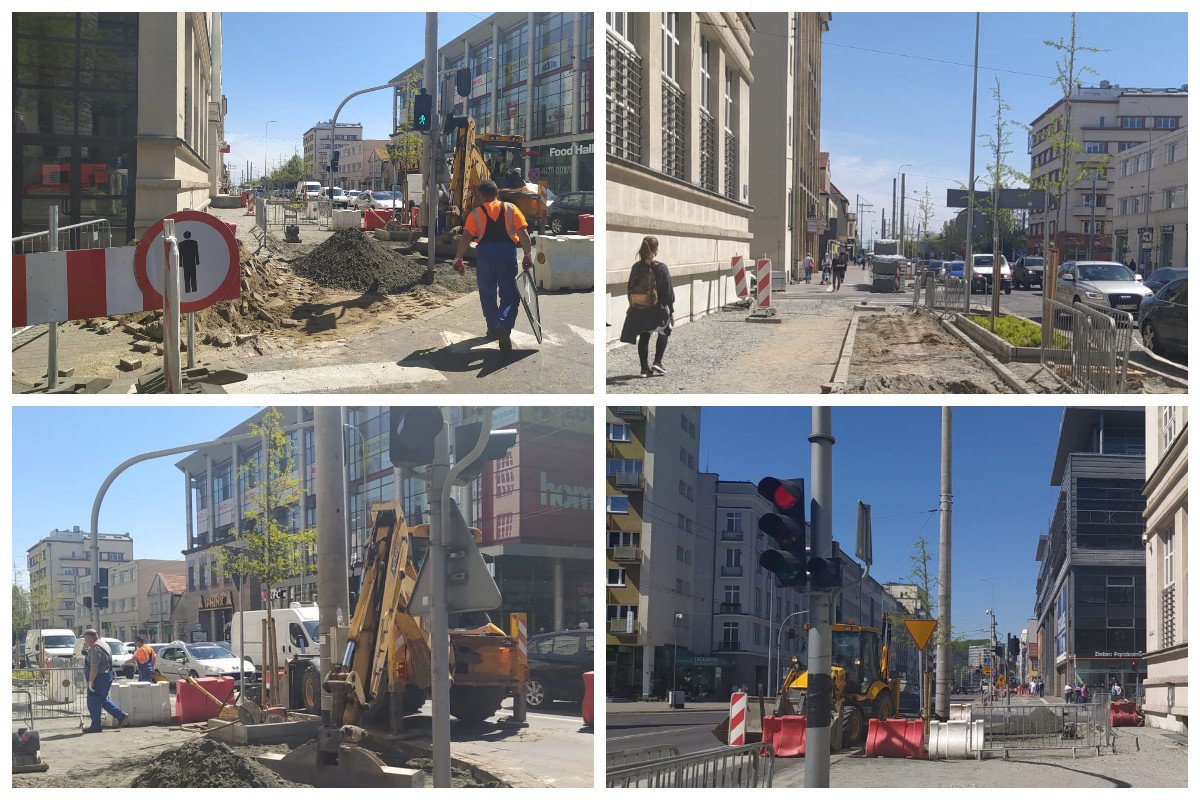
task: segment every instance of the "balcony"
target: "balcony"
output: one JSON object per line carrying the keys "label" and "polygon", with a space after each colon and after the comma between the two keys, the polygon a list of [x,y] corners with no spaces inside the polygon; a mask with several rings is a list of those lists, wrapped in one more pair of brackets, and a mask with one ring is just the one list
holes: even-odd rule
{"label": "balcony", "polygon": [[612,619],[608,621],[607,631],[610,635],[621,636],[637,636],[639,632],[636,618],[635,618],[632,632],[627,631],[627,620],[623,619]]}
{"label": "balcony", "polygon": [[720,566],[720,577],[741,577],[743,574],[743,567],[739,565],[737,566]]}
{"label": "balcony", "polygon": [[719,603],[719,609],[718,613],[723,614],[742,614],[740,603]]}
{"label": "balcony", "polygon": [[720,652],[739,652],[742,650],[740,641],[722,641],[717,643],[717,650]]}
{"label": "balcony", "polygon": [[614,415],[625,419],[645,420],[645,415],[644,410],[640,407],[614,406],[609,409]]}
{"label": "balcony", "polygon": [[607,549],[608,558],[614,562],[622,564],[640,564],[642,556],[639,546],[615,546]]}
{"label": "balcony", "polygon": [[623,490],[640,492],[644,490],[644,479],[641,472],[627,471],[613,473],[610,477],[614,486]]}
{"label": "balcony", "polygon": [[744,541],[744,533],[741,531],[732,531],[726,530],[720,532],[720,540],[723,541],[738,541],[736,542]]}

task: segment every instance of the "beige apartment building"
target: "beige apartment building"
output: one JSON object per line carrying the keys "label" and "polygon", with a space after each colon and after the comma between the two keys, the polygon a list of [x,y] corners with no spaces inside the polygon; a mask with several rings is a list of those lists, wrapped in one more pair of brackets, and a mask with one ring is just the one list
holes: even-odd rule
{"label": "beige apartment building", "polygon": [[[306,130],[302,137],[303,157],[311,166],[310,179],[320,181],[325,184],[330,175],[327,170],[331,155],[330,120],[318,123]],[[359,123],[349,123],[337,122],[333,140],[341,151],[348,143],[361,142],[363,138],[363,126]],[[344,160],[346,155],[343,151],[340,158]]]}
{"label": "beige apartment building", "polygon": [[[90,534],[77,526],[70,529],[53,530],[27,550],[27,566],[32,609],[31,625],[35,628],[70,628],[79,633],[91,624],[91,611],[83,607],[77,586],[82,578],[90,589],[92,569],[92,555]],[[110,534],[100,533],[99,538],[100,567],[109,568],[111,586],[111,569],[132,560],[133,540],[129,534]]]}
{"label": "beige apartment building", "polygon": [[750,123],[754,24],[749,14],[738,12],[610,12],[605,14],[607,47],[607,232],[606,295],[610,337],[617,337],[626,305],[625,288],[629,271],[644,235],[658,237],[661,259],[670,264],[676,294],[675,321],[679,325],[712,312],[736,296],[730,266],[733,256],[756,257],[751,229]]}
{"label": "beige apartment building", "polygon": [[[1088,244],[1092,245],[1092,258],[1106,260],[1118,257],[1114,250],[1114,212],[1118,169],[1127,151],[1187,125],[1187,84],[1177,88],[1125,88],[1104,80],[1096,87],[1079,86],[1072,95],[1070,123],[1073,137],[1082,147],[1072,157],[1071,175],[1083,176],[1063,199],[1063,207],[1028,213],[1026,245],[1030,253],[1041,253],[1047,228],[1059,262],[1088,256]],[[1053,125],[1060,124],[1066,111],[1066,101],[1059,100],[1031,122],[1030,173],[1035,183],[1047,175],[1052,180],[1064,174],[1063,154],[1056,152],[1048,138]],[[1135,256],[1144,270],[1156,267],[1149,247]]]}
{"label": "beige apartment building", "polygon": [[1151,406],[1146,409],[1146,452],[1145,517],[1146,610],[1147,614],[1145,698],[1142,705],[1146,725],[1186,734],[1188,711],[1188,664],[1187,651],[1188,629],[1188,558],[1187,535],[1188,511],[1187,485],[1188,477],[1188,406]]}
{"label": "beige apartment building", "polygon": [[816,256],[826,221],[820,209],[821,182],[819,174],[822,36],[830,27],[831,12],[775,12],[753,14],[754,28],[751,36],[753,80],[750,93],[755,122],[752,146],[758,157],[749,159],[750,185],[755,188],[751,200],[755,211],[749,221],[753,258],[771,258],[773,269],[788,272],[794,280],[799,279],[802,260],[807,252]]}
{"label": "beige apartment building", "polygon": [[1148,274],[1147,268],[1187,266],[1187,162],[1187,126],[1127,150],[1113,163],[1115,207],[1112,226],[1112,246],[1115,258],[1126,264],[1132,258]]}
{"label": "beige apartment building", "polygon": [[382,179],[382,161],[378,158],[377,149],[382,147],[386,150],[389,140],[367,139],[349,142],[339,147],[340,153],[339,173],[335,178],[335,184],[347,190],[353,189],[378,188]]}
{"label": "beige apartment building", "polygon": [[[23,55],[14,65],[13,157],[16,166],[13,234],[46,230],[50,206],[58,206],[61,226],[105,218],[112,227],[112,246],[124,245],[162,217],[183,209],[204,210],[223,187],[224,119],[227,107],[222,91],[222,35],[221,12],[88,12],[74,13],[13,13],[13,50]],[[92,75],[104,75],[104,87],[98,92]],[[61,69],[79,63],[81,69]]]}
{"label": "beige apartment building", "polygon": [[160,575],[168,574],[182,581],[186,567],[183,560],[135,559],[109,569],[109,607],[101,610],[101,623],[104,634],[126,641],[139,633],[145,633],[149,624],[155,617],[151,612],[150,589]]}

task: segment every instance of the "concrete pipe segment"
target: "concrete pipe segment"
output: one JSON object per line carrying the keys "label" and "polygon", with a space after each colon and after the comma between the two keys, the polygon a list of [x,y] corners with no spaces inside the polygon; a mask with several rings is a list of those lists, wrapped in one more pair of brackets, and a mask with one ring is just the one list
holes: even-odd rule
{"label": "concrete pipe segment", "polygon": [[983,721],[954,720],[946,723],[931,722],[929,730],[928,757],[933,760],[974,758],[983,745]]}

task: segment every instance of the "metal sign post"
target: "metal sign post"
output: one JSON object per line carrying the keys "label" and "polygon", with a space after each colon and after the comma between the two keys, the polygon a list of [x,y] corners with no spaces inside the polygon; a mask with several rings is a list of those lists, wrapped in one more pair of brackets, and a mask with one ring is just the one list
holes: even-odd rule
{"label": "metal sign post", "polygon": [[[48,324],[48,350],[47,385],[52,390],[58,386],[58,325],[55,321]],[[59,221],[59,209],[57,205],[51,205],[49,211],[48,238],[48,251],[53,252],[58,251]]]}
{"label": "metal sign post", "polygon": [[176,220],[168,218],[163,220],[163,238],[166,255],[164,262],[163,284],[164,288],[164,322],[163,326],[164,342],[164,375],[166,392],[171,394],[180,393],[182,388],[179,330],[180,310],[180,261],[178,241],[175,235]]}

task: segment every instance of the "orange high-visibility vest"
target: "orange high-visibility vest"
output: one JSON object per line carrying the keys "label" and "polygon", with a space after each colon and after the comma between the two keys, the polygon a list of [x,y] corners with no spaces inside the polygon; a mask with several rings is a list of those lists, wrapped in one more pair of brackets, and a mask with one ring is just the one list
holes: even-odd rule
{"label": "orange high-visibility vest", "polygon": [[[503,215],[506,233],[514,244],[519,243],[519,231],[523,225],[519,226],[516,221],[515,207],[510,203],[501,201],[501,210]],[[470,214],[469,218],[474,224],[475,231],[474,235],[476,239],[481,239],[486,229],[488,218],[484,206],[479,204]]]}
{"label": "orange high-visibility vest", "polygon": [[140,665],[154,662],[155,655],[153,650],[147,643],[135,649],[133,656],[136,663]]}

